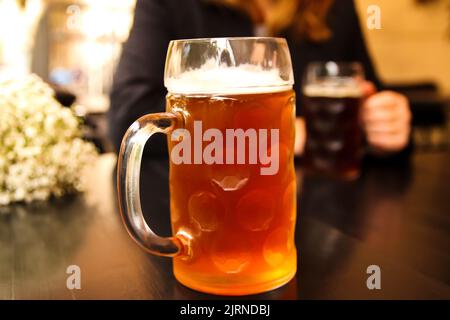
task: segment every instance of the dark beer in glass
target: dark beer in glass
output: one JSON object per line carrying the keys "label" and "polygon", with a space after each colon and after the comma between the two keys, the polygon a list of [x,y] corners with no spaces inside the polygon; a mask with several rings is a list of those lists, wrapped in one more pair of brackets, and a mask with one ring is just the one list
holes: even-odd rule
{"label": "dark beer in glass", "polygon": [[305,171],[346,179],[353,179],[358,177],[360,169],[360,161],[362,153],[362,131],[360,125],[360,107],[362,99],[362,92],[360,85],[363,78],[363,70],[359,63],[342,63],[328,62],[326,63],[314,63],[308,66],[303,93],[303,103],[301,107],[305,118],[307,138],[305,146],[304,161]]}

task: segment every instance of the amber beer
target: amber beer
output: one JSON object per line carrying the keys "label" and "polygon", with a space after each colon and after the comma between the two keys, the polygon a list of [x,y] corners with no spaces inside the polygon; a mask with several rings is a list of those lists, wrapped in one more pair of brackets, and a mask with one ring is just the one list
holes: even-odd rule
{"label": "amber beer", "polygon": [[[188,120],[183,126],[193,135],[193,122],[201,119],[204,130],[217,127],[225,136],[226,129],[234,128],[251,129],[279,129],[279,170],[275,175],[261,175],[260,170],[261,164],[175,164],[171,161],[170,168],[171,218],[174,235],[189,237],[190,252],[186,255],[174,258],[174,274],[181,283],[198,290],[220,294],[235,295],[262,292],[283,284],[294,276],[296,269],[296,249],[294,243],[294,232],[296,216],[296,185],[293,161],[294,127],[294,93],[291,89],[286,91],[248,94],[220,94],[196,96],[169,94],[167,98],[167,111],[182,112]],[[172,142],[169,136],[169,153],[178,142]],[[224,155],[230,150],[224,150]]]}

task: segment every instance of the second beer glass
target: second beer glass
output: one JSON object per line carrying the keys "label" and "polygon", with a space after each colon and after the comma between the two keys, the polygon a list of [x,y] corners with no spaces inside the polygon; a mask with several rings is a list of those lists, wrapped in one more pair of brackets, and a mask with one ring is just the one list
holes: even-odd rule
{"label": "second beer glass", "polygon": [[302,106],[302,110],[305,118],[307,134],[304,157],[304,162],[306,171],[322,174],[343,179],[353,179],[359,176],[360,166],[360,161],[362,154],[362,131],[360,125],[360,106],[362,99],[361,83],[364,79],[363,68],[359,63],[338,63],[330,61],[313,63],[308,66],[305,76],[303,91],[304,98]]}

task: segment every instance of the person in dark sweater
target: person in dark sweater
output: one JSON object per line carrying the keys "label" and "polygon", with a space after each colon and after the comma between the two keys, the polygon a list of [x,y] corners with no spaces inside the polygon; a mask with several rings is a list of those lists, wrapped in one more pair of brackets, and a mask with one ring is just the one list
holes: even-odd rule
{"label": "person in dark sweater", "polygon": [[[302,91],[302,78],[307,64],[313,61],[357,61],[363,64],[367,80],[363,87],[366,97],[362,107],[362,120],[367,142],[375,154],[389,154],[399,152],[407,146],[409,141],[411,115],[407,99],[401,94],[389,91],[382,91],[382,86],[373,65],[364,40],[353,0],[238,0],[224,0],[220,1],[204,0],[137,0],[134,21],[129,38],[124,47],[115,77],[111,97],[111,106],[108,114],[111,138],[117,150],[119,150],[122,137],[127,129],[136,119],[145,114],[164,111],[166,90],[163,85],[164,67],[167,48],[170,40],[192,38],[253,36],[266,35],[286,37],[289,45],[293,63],[297,101],[301,101]],[[301,118],[301,105],[297,105],[296,138],[295,150],[297,154],[302,152],[305,136],[304,124]],[[165,148],[165,140],[161,137],[153,140],[150,153],[161,154]]]}

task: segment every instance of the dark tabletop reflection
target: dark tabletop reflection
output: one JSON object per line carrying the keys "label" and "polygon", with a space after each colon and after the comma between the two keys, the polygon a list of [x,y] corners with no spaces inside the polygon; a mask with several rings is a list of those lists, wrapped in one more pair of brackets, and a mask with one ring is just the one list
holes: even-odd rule
{"label": "dark tabletop reflection", "polygon": [[[397,211],[401,208],[389,208],[389,204],[393,206],[402,202],[402,197],[410,186],[412,173],[409,157],[390,161],[368,159],[364,164],[361,175],[358,179],[351,181],[345,181],[307,174],[303,175],[300,165],[297,169],[298,185],[302,192],[298,198],[299,214],[320,220],[339,229],[349,235],[362,240],[367,237],[374,214],[383,212]],[[390,223],[388,218],[385,223]]]}
{"label": "dark tabletop reflection", "polygon": [[[243,298],[262,299],[313,299],[317,298],[350,299],[405,299],[450,298],[450,202],[448,198],[448,182],[450,178],[450,153],[413,154],[411,158],[399,162],[379,161],[366,163],[361,177],[351,183],[313,176],[303,176],[301,167],[297,166],[298,192],[298,215],[296,233],[296,244],[298,251],[298,271],[296,277],[284,287],[259,295]],[[104,155],[92,167],[86,193],[43,204],[3,207],[0,217],[0,299],[221,299],[225,298],[196,292],[178,283],[173,276],[171,259],[149,255],[141,250],[128,236],[119,216],[114,174],[115,158],[111,155]],[[161,235],[171,235],[169,205],[168,158],[154,158],[143,161],[141,176],[141,197],[143,210],[150,226]],[[82,273],[82,289],[71,291],[66,288],[66,267],[73,264],[80,266]],[[382,290],[367,290],[367,267],[373,264],[379,265],[382,271]]]}
{"label": "dark tabletop reflection", "polygon": [[[296,238],[300,253],[298,278],[299,282],[299,297],[327,297],[332,289],[329,285],[337,280],[340,274],[345,273],[357,247],[357,240],[365,241],[372,233],[372,220],[378,220],[377,214],[392,214],[385,204],[392,203],[394,211],[400,209],[395,207],[405,191],[408,187],[411,171],[408,158],[392,162],[382,162],[367,161],[359,178],[352,181],[344,181],[311,174],[303,174],[301,166],[297,167],[298,186],[300,190],[298,196],[298,220]],[[356,275],[348,274],[350,282],[358,282],[363,285],[363,277]],[[380,228],[387,228],[393,222],[387,219]],[[364,265],[361,265],[360,274],[364,273]]]}
{"label": "dark tabletop reflection", "polygon": [[[366,161],[361,177],[354,181],[341,181],[318,176],[303,176],[301,166],[297,166],[298,194],[298,214],[296,240],[299,255],[297,276],[287,286],[262,295],[251,296],[256,299],[288,299],[326,297],[335,298],[339,296],[352,298],[359,297],[378,297],[365,288],[366,268],[372,263],[383,264],[386,260],[384,253],[393,258],[404,250],[402,246],[413,240],[408,237],[403,238],[395,237],[402,227],[408,224],[407,212],[404,212],[406,197],[412,182],[412,169],[409,157],[394,161]],[[170,235],[168,179],[167,159],[151,159],[143,163],[141,175],[141,196],[144,213],[151,227],[164,235]],[[172,298],[187,299],[218,298],[193,291],[170,279],[172,289],[167,292]],[[394,273],[407,266],[408,261],[401,261],[399,266],[390,264],[386,267],[389,277],[395,278]],[[394,292],[400,288],[406,279],[398,279]],[[377,249],[377,254],[369,254],[372,248]],[[354,289],[346,283],[357,283]],[[370,245],[366,250],[360,248],[366,244]],[[437,276],[447,278],[442,272]],[[401,246],[395,250],[395,244]],[[163,266],[169,267],[164,261]]]}
{"label": "dark tabletop reflection", "polygon": [[[12,299],[17,294],[23,294],[27,297],[41,298],[43,283],[55,280],[61,283],[57,290],[61,292],[66,291],[65,284],[67,262],[66,257],[73,255],[79,247],[83,239],[86,226],[90,220],[90,213],[86,211],[79,211],[80,206],[85,206],[84,199],[79,196],[68,196],[61,200],[52,200],[48,203],[20,204],[2,208],[2,215],[0,215],[0,283],[11,285],[10,292]],[[12,285],[20,286],[17,290]]]}

